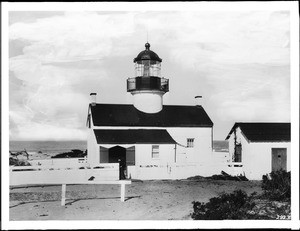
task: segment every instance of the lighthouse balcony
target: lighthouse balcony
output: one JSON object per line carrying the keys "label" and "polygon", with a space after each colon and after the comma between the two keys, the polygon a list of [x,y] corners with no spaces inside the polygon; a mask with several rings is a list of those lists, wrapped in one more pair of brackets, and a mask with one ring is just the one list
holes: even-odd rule
{"label": "lighthouse balcony", "polygon": [[140,77],[128,78],[127,81],[127,92],[137,91],[142,90],[156,90],[160,91],[165,92],[165,93],[169,91],[169,80],[165,78],[163,78],[152,76],[146,77],[138,76]]}

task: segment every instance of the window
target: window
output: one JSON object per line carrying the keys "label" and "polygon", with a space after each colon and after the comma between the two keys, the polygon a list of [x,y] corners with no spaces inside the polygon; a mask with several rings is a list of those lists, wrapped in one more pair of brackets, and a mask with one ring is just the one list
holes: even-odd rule
{"label": "window", "polygon": [[189,148],[193,148],[194,146],[194,138],[187,138],[187,147]]}
{"label": "window", "polygon": [[152,158],[155,159],[159,158],[159,145],[152,145]]}

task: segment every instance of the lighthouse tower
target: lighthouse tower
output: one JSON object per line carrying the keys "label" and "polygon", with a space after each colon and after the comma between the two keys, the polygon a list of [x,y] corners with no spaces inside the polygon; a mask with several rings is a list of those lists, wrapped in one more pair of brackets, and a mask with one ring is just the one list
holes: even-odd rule
{"label": "lighthouse tower", "polygon": [[135,77],[127,79],[127,92],[129,92],[133,95],[134,101],[134,107],[143,112],[148,113],[156,113],[162,110],[163,104],[163,95],[169,91],[169,80],[165,78],[161,77],[161,65],[162,59],[154,52],[150,50],[150,44],[147,42],[145,45],[145,50],[140,52],[134,60],[135,66]]}

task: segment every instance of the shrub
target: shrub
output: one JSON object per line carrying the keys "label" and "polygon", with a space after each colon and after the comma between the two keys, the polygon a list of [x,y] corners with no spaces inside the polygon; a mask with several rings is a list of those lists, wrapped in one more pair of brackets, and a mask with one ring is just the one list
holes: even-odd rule
{"label": "shrub", "polygon": [[264,191],[263,196],[267,197],[272,200],[283,201],[290,200],[291,196],[291,176],[290,172],[287,172],[283,170],[277,170],[279,171],[274,171],[269,174],[270,175],[263,175],[262,180],[262,188]]}
{"label": "shrub", "polygon": [[31,165],[28,161],[15,159],[15,158],[10,157],[9,160],[9,165],[12,166],[31,166]]}
{"label": "shrub", "polygon": [[81,158],[87,156],[87,151],[84,152],[84,151],[76,149],[72,149],[74,150],[71,150],[71,152],[67,152],[61,153],[51,157],[52,158]]}
{"label": "shrub", "polygon": [[217,197],[211,198],[208,203],[197,202],[193,201],[193,207],[194,211],[191,215],[193,220],[209,220],[240,219],[244,219],[248,218],[249,219],[254,218],[254,215],[249,214],[248,211],[252,210],[255,205],[252,201],[252,197],[256,194],[252,194],[249,197],[244,191],[240,190],[236,190],[232,193],[228,194],[229,193],[224,193]]}

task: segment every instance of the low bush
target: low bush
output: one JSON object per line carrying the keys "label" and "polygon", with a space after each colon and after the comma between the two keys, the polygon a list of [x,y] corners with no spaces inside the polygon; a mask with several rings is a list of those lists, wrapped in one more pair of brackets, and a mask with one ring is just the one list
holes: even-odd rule
{"label": "low bush", "polygon": [[290,201],[291,197],[291,176],[290,172],[287,172],[283,170],[278,170],[280,171],[274,171],[269,174],[265,175],[263,175],[262,180],[262,188],[264,191],[263,196],[266,197],[271,200],[282,201]]}
{"label": "low bush", "polygon": [[194,211],[191,215],[192,219],[197,220],[223,220],[228,219],[232,220],[241,219],[283,219],[290,219],[290,209],[291,187],[291,176],[290,172],[279,170],[263,176],[262,183],[263,194],[257,196],[255,192],[249,196],[243,190],[237,190],[232,193],[224,193],[217,197],[211,198],[208,203],[198,202],[193,201],[193,207]]}
{"label": "low bush", "polygon": [[248,181],[248,180],[245,176],[240,174],[241,175],[234,176],[230,175],[223,171],[221,171],[221,174],[217,174],[207,177],[200,176],[198,175],[192,177],[186,178],[189,180],[222,180],[239,181]]}
{"label": "low bush", "polygon": [[9,165],[12,166],[31,166],[31,165],[28,161],[24,160],[20,160],[10,157],[9,160]]}
{"label": "low bush", "polygon": [[76,149],[72,149],[74,150],[71,150],[71,152],[67,152],[61,153],[51,157],[52,158],[81,158],[87,156],[87,149],[85,152],[81,150]]}
{"label": "low bush", "polygon": [[223,174],[221,175],[211,175],[213,176],[207,178],[214,180],[224,180],[239,181],[248,181],[248,180],[245,176],[241,175],[237,176],[233,176],[226,174],[228,175]]}
{"label": "low bush", "polygon": [[255,219],[254,215],[249,213],[255,205],[255,203],[251,201],[255,194],[251,194],[249,197],[243,190],[236,190],[232,193],[224,193],[217,197],[211,198],[208,203],[198,202],[193,201],[193,207],[194,211],[191,215],[192,219],[197,220],[220,220],[229,219],[233,220],[240,219]]}

